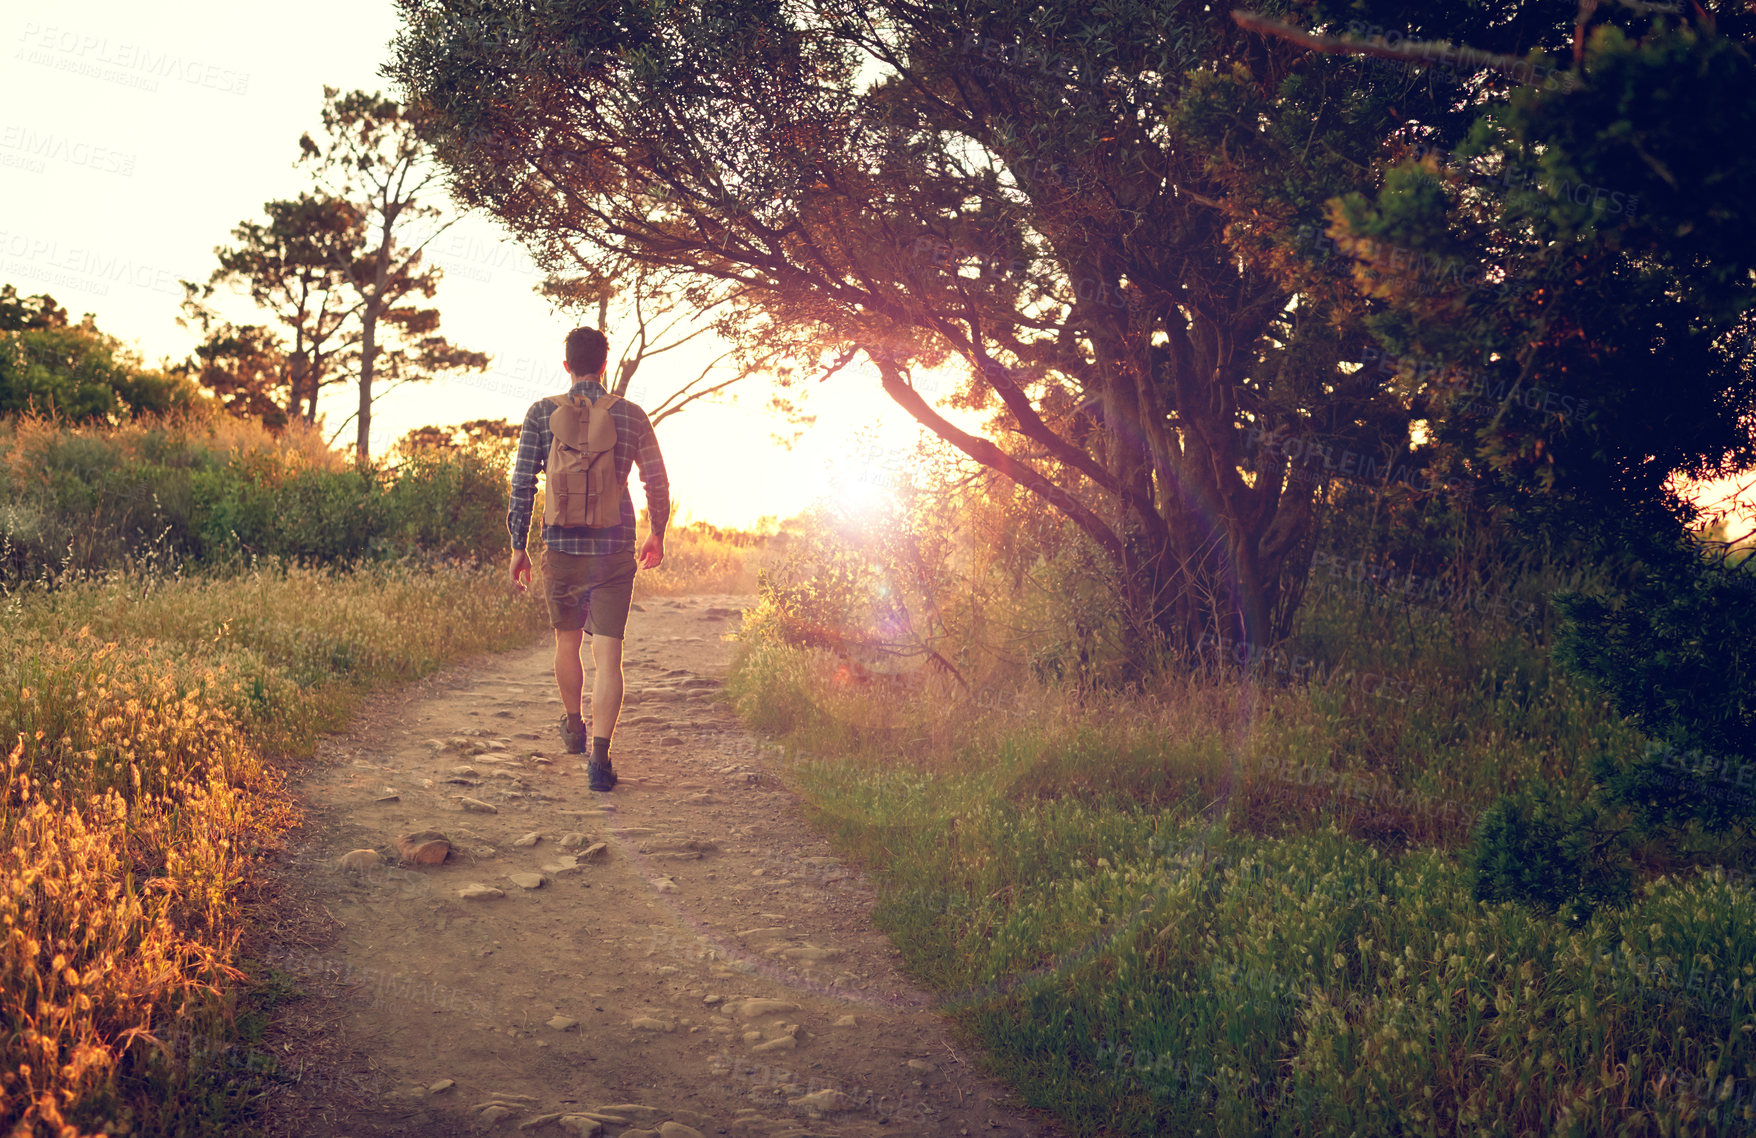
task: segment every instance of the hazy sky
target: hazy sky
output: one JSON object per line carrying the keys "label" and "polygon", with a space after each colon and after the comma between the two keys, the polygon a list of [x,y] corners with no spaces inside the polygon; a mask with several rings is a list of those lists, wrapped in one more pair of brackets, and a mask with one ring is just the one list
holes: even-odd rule
{"label": "hazy sky", "polygon": [[[300,4],[33,2],[7,4],[0,21],[6,56],[0,77],[0,276],[26,294],[49,291],[75,318],[90,310],[101,328],[133,345],[150,363],[186,357],[197,337],[177,325],[182,279],[204,280],[215,266],[213,250],[241,220],[259,218],[264,201],[296,195],[310,180],[293,165],[301,133],[317,129],[323,87],[389,89],[377,73],[398,23],[390,0],[311,0]],[[812,393],[817,421],[790,452],[774,443],[761,387],[711,406],[698,404],[659,428],[676,498],[684,515],[730,524],[795,513],[823,491],[831,468],[857,478],[866,461],[897,461],[917,435],[913,422],[878,391],[874,378],[851,369]],[[401,388],[376,404],[373,449],[380,452],[411,427],[489,417],[519,419],[532,399],[566,389],[559,363],[568,322],[531,291],[538,279],[523,253],[487,218],[472,215],[441,236],[428,252],[448,272],[435,299],[451,342],[492,355],[495,366],[485,375]],[[653,363],[637,377],[630,397],[653,406],[701,366]],[[339,425],[358,397],[337,388],[321,406],[331,425]],[[243,322],[254,318],[245,299],[228,314]]]}
{"label": "hazy sky", "polygon": [[[316,0],[274,7],[201,2],[142,4],[97,0],[8,3],[0,19],[6,54],[0,80],[0,276],[27,294],[47,290],[75,316],[95,312],[100,327],[135,346],[148,362],[186,357],[196,337],[176,324],[182,279],[204,280],[214,267],[213,250],[242,219],[260,217],[263,201],[296,195],[310,180],[293,166],[300,134],[317,128],[323,85],[384,89],[377,73],[397,24],[390,0]],[[809,407],[819,418],[791,451],[777,445],[759,386],[712,406],[698,405],[661,425],[660,437],[682,515],[744,525],[763,515],[790,516],[840,480],[870,477],[869,467],[904,462],[918,433],[912,421],[878,391],[874,376],[852,367],[813,393]],[[526,257],[486,218],[472,215],[441,236],[429,252],[448,272],[435,301],[452,342],[493,356],[488,374],[401,388],[376,405],[373,438],[379,452],[412,427],[482,418],[518,419],[533,399],[563,390],[560,341],[570,324],[531,291],[537,280]],[[653,406],[701,365],[668,362],[643,369],[630,394]],[[339,425],[358,397],[338,388],[322,405],[331,426]],[[247,300],[229,314],[243,323],[251,319]]]}

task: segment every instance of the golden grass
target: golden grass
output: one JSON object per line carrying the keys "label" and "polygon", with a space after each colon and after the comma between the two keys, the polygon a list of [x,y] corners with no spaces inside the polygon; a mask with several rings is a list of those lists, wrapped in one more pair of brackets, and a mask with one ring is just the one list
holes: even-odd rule
{"label": "golden grass", "polygon": [[762,535],[718,527],[702,522],[691,522],[667,528],[665,560],[655,571],[638,573],[635,584],[635,597],[754,593],[757,586],[757,574],[767,554],[767,539]]}
{"label": "golden grass", "polygon": [[167,581],[117,575],[54,592],[15,596],[0,627],[0,726],[9,742],[0,806],[0,1131],[8,1134],[223,1133],[237,1120],[206,1115],[203,1061],[228,1037],[242,980],[240,952],[259,860],[272,851],[293,815],[276,761],[307,753],[318,731],[339,725],[358,696],[372,686],[422,674],[452,658],[525,641],[543,625],[536,604],[511,597],[494,575],[460,570],[420,572],[382,567],[348,574],[301,570]]}

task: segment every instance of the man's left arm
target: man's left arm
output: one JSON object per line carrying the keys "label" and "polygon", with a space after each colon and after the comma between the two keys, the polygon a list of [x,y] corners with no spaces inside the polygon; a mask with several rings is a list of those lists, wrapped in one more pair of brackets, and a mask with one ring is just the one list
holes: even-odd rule
{"label": "man's left arm", "polygon": [[651,532],[641,547],[639,559],[642,568],[653,569],[663,561],[663,540],[671,509],[668,477],[653,427],[642,410],[640,440],[635,459],[646,496]]}

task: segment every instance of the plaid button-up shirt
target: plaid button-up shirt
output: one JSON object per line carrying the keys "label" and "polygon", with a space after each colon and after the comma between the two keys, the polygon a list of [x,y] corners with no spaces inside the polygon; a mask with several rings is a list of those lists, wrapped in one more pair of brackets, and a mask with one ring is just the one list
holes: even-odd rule
{"label": "plaid button-up shirt", "polygon": [[[643,409],[623,398],[610,407],[618,434],[613,458],[617,477],[623,487],[620,523],[604,528],[542,526],[544,546],[555,552],[580,555],[603,555],[635,551],[637,533],[635,508],[627,491],[628,476],[637,463],[645,490],[652,532],[662,535],[668,522],[670,503],[667,475],[652,425]],[[525,549],[539,473],[543,469],[553,440],[549,420],[554,406],[545,400],[532,404],[524,418],[512,478],[507,525],[514,549]],[[594,379],[574,382],[569,393],[596,401],[607,393]]]}

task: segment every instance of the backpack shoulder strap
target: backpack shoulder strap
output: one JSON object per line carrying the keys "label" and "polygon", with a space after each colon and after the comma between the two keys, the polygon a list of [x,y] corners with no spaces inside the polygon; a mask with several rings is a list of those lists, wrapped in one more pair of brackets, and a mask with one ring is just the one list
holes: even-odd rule
{"label": "backpack shoulder strap", "polygon": [[614,393],[607,393],[594,404],[594,409],[607,410],[617,401],[622,397]]}

